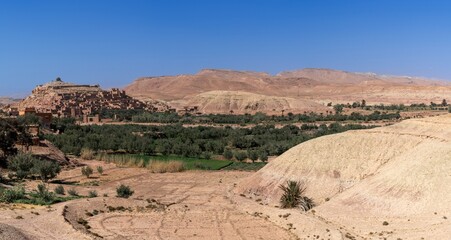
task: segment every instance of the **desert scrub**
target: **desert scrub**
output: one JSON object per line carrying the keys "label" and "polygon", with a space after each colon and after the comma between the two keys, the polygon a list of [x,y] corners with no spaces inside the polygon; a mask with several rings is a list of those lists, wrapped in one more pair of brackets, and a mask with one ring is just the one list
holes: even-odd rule
{"label": "desert scrub", "polygon": [[117,197],[124,198],[128,198],[133,195],[134,191],[128,186],[122,184],[118,187],[117,187],[116,191],[117,195]]}
{"label": "desert scrub", "polygon": [[97,166],[97,173],[98,171],[99,175],[103,175],[103,171],[104,173],[103,168],[102,166]]}
{"label": "desert scrub", "polygon": [[0,195],[0,202],[12,203],[13,202],[17,200],[25,198],[25,191],[24,187],[19,185],[9,189],[3,189]]}
{"label": "desert scrub", "polygon": [[55,187],[54,192],[57,194],[61,195],[65,195],[65,190],[63,186],[61,185],[59,185]]}
{"label": "desert scrub", "polygon": [[80,153],[80,157],[85,160],[91,160],[95,158],[95,152],[91,149],[87,148],[83,148]]}
{"label": "desert scrub", "polygon": [[286,186],[284,185],[280,185],[279,187],[283,192],[283,193],[281,197],[280,202],[282,208],[293,208],[300,207],[302,210],[307,211],[314,207],[314,201],[309,198],[305,196],[302,196],[306,189],[306,188],[302,183],[294,181],[288,181]]}
{"label": "desert scrub", "polygon": [[179,161],[167,161],[169,162],[161,161],[151,161],[149,165],[147,167],[151,172],[156,173],[176,172],[181,172],[185,170],[184,163]]}
{"label": "desert scrub", "polygon": [[93,173],[93,169],[89,166],[84,166],[86,167],[82,167],[81,170],[82,175],[86,176],[88,179]]}
{"label": "desert scrub", "polygon": [[73,188],[71,189],[70,189],[67,191],[70,196],[78,196],[78,192]]}
{"label": "desert scrub", "polygon": [[90,198],[94,198],[98,196],[97,192],[94,190],[90,191],[89,190],[88,197]]}

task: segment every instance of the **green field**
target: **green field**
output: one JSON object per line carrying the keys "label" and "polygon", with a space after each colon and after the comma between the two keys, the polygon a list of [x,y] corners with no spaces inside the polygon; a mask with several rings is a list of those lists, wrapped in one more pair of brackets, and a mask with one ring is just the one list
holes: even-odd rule
{"label": "green field", "polygon": [[177,156],[154,156],[135,154],[125,154],[123,155],[102,155],[102,160],[108,160],[112,162],[125,164],[129,163],[132,165],[143,165],[143,167],[147,166],[151,161],[179,161],[184,163],[185,169],[190,170],[219,170],[232,164],[232,161],[194,158]]}

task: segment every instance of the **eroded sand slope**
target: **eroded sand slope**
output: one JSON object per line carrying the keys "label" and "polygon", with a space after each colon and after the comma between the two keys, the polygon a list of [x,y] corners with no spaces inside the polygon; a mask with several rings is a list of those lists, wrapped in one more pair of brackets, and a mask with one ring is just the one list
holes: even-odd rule
{"label": "eroded sand slope", "polygon": [[240,185],[238,190],[248,195],[256,195],[269,203],[276,204],[281,194],[278,186],[289,180],[300,180],[307,184],[307,195],[313,198],[319,206],[315,210],[322,218],[357,229],[358,234],[367,235],[376,228],[389,229],[382,226],[381,221],[391,219],[391,225],[396,225],[400,235],[410,239],[419,234],[437,239],[447,239],[440,237],[451,236],[451,224],[448,219],[451,215],[451,113],[440,117],[407,120],[396,125],[363,131],[354,131],[318,138],[296,146],[280,156]]}

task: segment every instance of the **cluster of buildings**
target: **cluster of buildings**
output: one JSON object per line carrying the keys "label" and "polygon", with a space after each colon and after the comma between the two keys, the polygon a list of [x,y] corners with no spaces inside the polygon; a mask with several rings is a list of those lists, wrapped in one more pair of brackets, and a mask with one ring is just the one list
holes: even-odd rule
{"label": "cluster of buildings", "polygon": [[158,110],[153,105],[142,102],[127,95],[124,91],[119,89],[103,90],[97,85],[78,85],[64,82],[59,79],[43,85],[37,86],[32,92],[32,94],[16,106],[6,108],[6,113],[10,116],[17,116],[29,114],[34,114],[38,116],[46,122],[51,122],[52,118],[70,117],[82,120],[82,121],[91,123],[100,122],[99,113],[103,110],[111,110],[118,109],[122,110],[133,109],[141,109],[149,111],[154,111]]}

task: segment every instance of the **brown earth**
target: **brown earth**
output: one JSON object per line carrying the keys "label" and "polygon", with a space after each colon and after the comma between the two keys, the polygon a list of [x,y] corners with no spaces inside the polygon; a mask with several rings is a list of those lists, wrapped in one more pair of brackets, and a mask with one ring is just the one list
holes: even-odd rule
{"label": "brown earth", "polygon": [[[306,69],[289,72],[283,72],[274,76],[264,73],[243,71],[221,70],[214,70],[210,69],[201,71],[194,75],[186,75],[140,78],[125,88],[128,94],[139,99],[158,99],[163,100],[179,108],[184,105],[198,104],[198,107],[206,112],[220,112],[227,109],[228,102],[230,98],[231,92],[238,92],[239,98],[243,98],[243,94],[258,94],[265,97],[258,97],[262,103],[272,101],[273,97],[292,98],[302,102],[315,102],[319,104],[318,112],[329,102],[338,103],[350,103],[364,99],[370,104],[402,104],[439,102],[451,96],[451,86],[447,82],[414,77],[388,76],[365,73],[355,73],[324,69]],[[297,112],[309,111],[310,108],[301,104],[296,106]],[[269,108],[260,110],[268,113],[274,110]],[[216,99],[213,103],[204,99]],[[284,104],[279,107],[286,107]]]}

